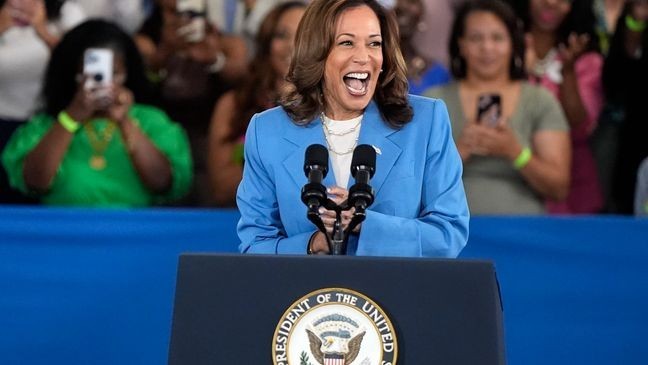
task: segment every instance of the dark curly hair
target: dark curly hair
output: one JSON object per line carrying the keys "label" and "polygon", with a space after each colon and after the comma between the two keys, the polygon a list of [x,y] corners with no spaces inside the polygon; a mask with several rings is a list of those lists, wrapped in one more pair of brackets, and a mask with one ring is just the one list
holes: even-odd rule
{"label": "dark curly hair", "polygon": [[51,116],[55,116],[69,105],[78,89],[78,84],[76,78],[82,67],[83,55],[87,48],[102,47],[110,48],[123,57],[127,72],[125,85],[133,94],[136,102],[145,103],[152,103],[152,90],[145,76],[142,59],[131,37],[115,24],[101,20],[89,20],[68,31],[53,51],[46,71],[43,92],[45,104],[45,112]]}
{"label": "dark curly hair", "polygon": [[304,125],[310,123],[323,109],[325,102],[323,94],[323,80],[326,61],[334,42],[336,23],[342,13],[348,9],[367,5],[376,15],[379,21],[383,40],[383,71],[379,76],[374,98],[384,120],[394,128],[399,128],[411,121],[413,114],[407,95],[408,89],[406,65],[399,47],[399,36],[398,25],[393,12],[385,9],[375,0],[313,0],[307,8],[298,28],[295,44],[295,53],[289,69],[287,79],[294,85],[294,89],[287,95],[281,99],[280,104],[296,124]]}
{"label": "dark curly hair", "polygon": [[477,0],[464,3],[457,11],[452,28],[449,46],[449,51],[451,59],[451,72],[456,79],[462,79],[466,77],[466,63],[459,50],[459,39],[464,35],[466,19],[469,15],[475,12],[487,12],[493,14],[505,24],[512,43],[512,52],[510,64],[509,76],[511,80],[523,80],[527,77],[524,65],[525,45],[524,35],[521,23],[510,6],[505,2],[498,0]]}

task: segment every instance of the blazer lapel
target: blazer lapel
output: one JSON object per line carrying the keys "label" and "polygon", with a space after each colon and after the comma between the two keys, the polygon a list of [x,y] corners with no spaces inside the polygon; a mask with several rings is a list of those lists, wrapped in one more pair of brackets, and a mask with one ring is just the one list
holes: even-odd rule
{"label": "blazer lapel", "polygon": [[[397,130],[390,127],[382,118],[376,104],[373,100],[367,107],[364,115],[358,144],[368,144],[373,146],[376,151],[376,169],[375,174],[371,180],[371,185],[377,194],[382,186],[395,163],[398,159],[402,151],[401,147],[388,137],[397,132]],[[349,186],[354,183],[352,177],[349,182]]]}
{"label": "blazer lapel", "polygon": [[[291,177],[295,184],[301,189],[307,180],[304,170],[304,164],[305,152],[308,146],[312,144],[320,144],[326,147],[326,143],[323,132],[321,119],[318,117],[306,126],[298,126],[291,122],[289,126],[285,129],[283,138],[287,143],[285,148],[289,151],[286,158],[282,163],[286,171]],[[330,161],[329,160],[328,173],[324,180],[324,186],[334,186],[335,180]]]}
{"label": "blazer lapel", "polygon": [[[383,121],[376,104],[373,100],[365,110],[358,143],[372,145],[376,150],[376,172],[370,183],[377,194],[402,151],[401,147],[388,137],[398,131]],[[326,143],[323,132],[321,119],[318,117],[306,126],[299,126],[292,123],[285,129],[283,138],[288,143],[285,148],[290,150],[283,164],[285,169],[297,186],[301,189],[307,180],[304,171],[304,156],[306,148],[312,144],[320,144],[326,147]],[[324,186],[335,186],[335,178],[329,159],[328,173],[324,180]],[[356,182],[351,176],[348,183],[347,189]]]}

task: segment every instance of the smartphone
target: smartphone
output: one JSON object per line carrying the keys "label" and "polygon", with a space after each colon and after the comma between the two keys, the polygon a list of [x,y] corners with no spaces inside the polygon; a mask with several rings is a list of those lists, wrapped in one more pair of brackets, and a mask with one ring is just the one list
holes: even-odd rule
{"label": "smartphone", "polygon": [[477,123],[485,125],[491,127],[495,127],[498,123],[502,115],[501,98],[499,94],[490,93],[480,95],[478,99],[477,116]]}
{"label": "smartphone", "polygon": [[113,71],[113,61],[114,55],[112,49],[100,48],[89,48],[84,52],[83,67],[83,74],[87,76],[84,87],[87,89],[99,89],[104,88],[110,85],[112,81]]}
{"label": "smartphone", "polygon": [[200,42],[204,39],[206,30],[206,4],[205,0],[177,0],[176,7],[177,12],[182,16],[188,18],[188,23],[177,30],[179,35],[183,37],[186,41],[195,43]]}

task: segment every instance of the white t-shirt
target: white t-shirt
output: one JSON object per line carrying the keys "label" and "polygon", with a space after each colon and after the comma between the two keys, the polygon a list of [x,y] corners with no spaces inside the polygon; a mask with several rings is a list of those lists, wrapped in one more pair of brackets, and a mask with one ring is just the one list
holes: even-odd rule
{"label": "white t-shirt", "polygon": [[[21,27],[13,26],[0,35],[0,118],[7,119],[26,120],[31,117],[39,105],[39,98],[45,72],[50,55],[50,49],[37,34],[32,27]],[[49,23],[48,28],[54,34],[60,36],[86,18],[79,5],[68,1],[62,7],[59,19]]]}
{"label": "white t-shirt", "polygon": [[[268,13],[275,7],[286,0],[257,0],[251,10],[247,12],[246,7],[243,1],[233,0],[207,0],[207,12],[208,20],[223,32],[233,34],[241,37],[245,40],[248,51],[248,55],[251,59],[255,51],[255,39],[260,26]],[[228,14],[230,5],[233,13]]]}
{"label": "white t-shirt", "polygon": [[131,34],[135,33],[140,27],[145,19],[144,5],[142,0],[76,0],[83,10],[86,15],[91,18],[102,18],[116,23],[120,26],[127,32]]}
{"label": "white t-shirt", "polygon": [[328,147],[331,163],[337,186],[346,189],[350,176],[350,170],[354,148],[357,146],[363,115],[357,117],[349,120],[345,120],[341,121],[333,120],[323,115],[322,119],[325,137]]}

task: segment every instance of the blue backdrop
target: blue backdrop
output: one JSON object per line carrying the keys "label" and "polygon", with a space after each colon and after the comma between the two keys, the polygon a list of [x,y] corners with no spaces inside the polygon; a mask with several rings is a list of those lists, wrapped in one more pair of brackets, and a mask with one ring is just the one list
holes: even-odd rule
{"label": "blue backdrop", "polygon": [[[104,210],[1,207],[0,212],[0,364],[166,364],[178,254],[182,252],[236,252],[235,226],[238,216],[237,211],[193,210]],[[508,360],[513,365],[556,364],[648,364],[648,220],[614,217],[555,218],[478,217],[472,219],[470,242],[461,257],[489,259],[495,262],[502,291]]]}

